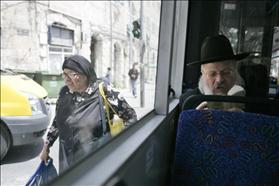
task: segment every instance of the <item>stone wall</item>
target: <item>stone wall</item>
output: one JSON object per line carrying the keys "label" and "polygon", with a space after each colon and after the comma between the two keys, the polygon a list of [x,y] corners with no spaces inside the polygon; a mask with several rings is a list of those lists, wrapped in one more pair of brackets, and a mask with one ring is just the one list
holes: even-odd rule
{"label": "stone wall", "polygon": [[[1,63],[2,67],[9,68],[21,71],[35,72],[39,71],[47,74],[51,74],[50,67],[53,63],[49,56],[49,47],[53,47],[48,42],[49,37],[48,32],[48,28],[55,23],[63,24],[66,28],[74,31],[73,54],[80,54],[94,62],[97,75],[101,77],[105,75],[107,67],[112,67],[113,78],[117,80],[118,87],[126,87],[128,84],[128,71],[134,62],[140,62],[140,40],[133,37],[129,37],[132,26],[131,25],[132,21],[140,19],[140,1],[63,1],[1,1]],[[143,16],[144,24],[144,34],[143,38],[147,47],[145,51],[144,62],[147,68],[145,71],[147,80],[154,81],[155,77],[150,75],[156,72],[157,51],[158,43],[158,32],[159,24],[160,2],[151,2],[145,1],[143,4],[144,12]],[[58,66],[63,63],[62,58],[60,63],[56,64]]]}

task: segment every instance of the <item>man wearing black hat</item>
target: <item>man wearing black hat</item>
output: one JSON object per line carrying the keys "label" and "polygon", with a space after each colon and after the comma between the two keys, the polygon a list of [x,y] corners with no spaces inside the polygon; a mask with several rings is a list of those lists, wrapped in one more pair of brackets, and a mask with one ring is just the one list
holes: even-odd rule
{"label": "man wearing black hat", "polygon": [[[243,81],[239,74],[237,70],[237,61],[246,58],[248,55],[248,53],[234,55],[231,45],[229,41],[225,36],[221,35],[207,37],[203,42],[201,49],[201,57],[200,61],[192,62],[186,65],[201,65],[201,76],[199,82],[198,88],[188,91],[181,95],[180,102],[182,106],[184,100],[188,97],[192,95],[197,95],[201,94],[206,95],[233,95],[244,96],[246,91],[239,85],[243,85]],[[203,102],[195,109],[203,109],[208,108],[207,102]]]}

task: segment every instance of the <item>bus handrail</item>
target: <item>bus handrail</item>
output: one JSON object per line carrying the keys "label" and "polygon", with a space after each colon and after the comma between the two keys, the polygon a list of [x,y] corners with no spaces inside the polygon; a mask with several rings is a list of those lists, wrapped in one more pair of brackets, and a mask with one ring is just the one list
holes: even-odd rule
{"label": "bus handrail", "polygon": [[182,105],[182,110],[193,109],[197,107],[200,103],[204,101],[223,102],[237,103],[252,104],[271,105],[272,105],[274,109],[279,108],[279,100],[277,99],[271,98],[253,97],[233,96],[229,96],[211,95],[192,95],[185,99],[185,100]]}

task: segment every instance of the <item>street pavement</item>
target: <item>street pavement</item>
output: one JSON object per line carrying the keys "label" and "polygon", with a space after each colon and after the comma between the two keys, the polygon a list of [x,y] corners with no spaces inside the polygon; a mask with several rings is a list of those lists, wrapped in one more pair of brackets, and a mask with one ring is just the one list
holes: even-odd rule
{"label": "street pavement", "polygon": [[134,108],[137,114],[138,119],[142,118],[143,116],[149,112],[154,108],[155,92],[155,85],[145,83],[145,92],[144,96],[145,100],[145,104],[144,107],[141,107],[140,104],[140,88],[138,83],[137,91],[138,93],[136,98],[133,96],[130,90],[131,89],[124,89],[120,90],[123,96],[129,104],[130,105]]}

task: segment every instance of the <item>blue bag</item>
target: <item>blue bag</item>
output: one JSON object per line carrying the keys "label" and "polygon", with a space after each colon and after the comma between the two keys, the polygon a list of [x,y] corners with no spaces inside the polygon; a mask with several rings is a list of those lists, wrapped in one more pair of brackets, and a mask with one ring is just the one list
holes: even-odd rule
{"label": "blue bag", "polygon": [[57,171],[53,164],[53,159],[52,161],[51,157],[46,165],[44,161],[41,161],[41,162],[35,173],[34,173],[28,181],[25,186],[40,186],[45,185],[51,180],[57,176],[58,176]]}

